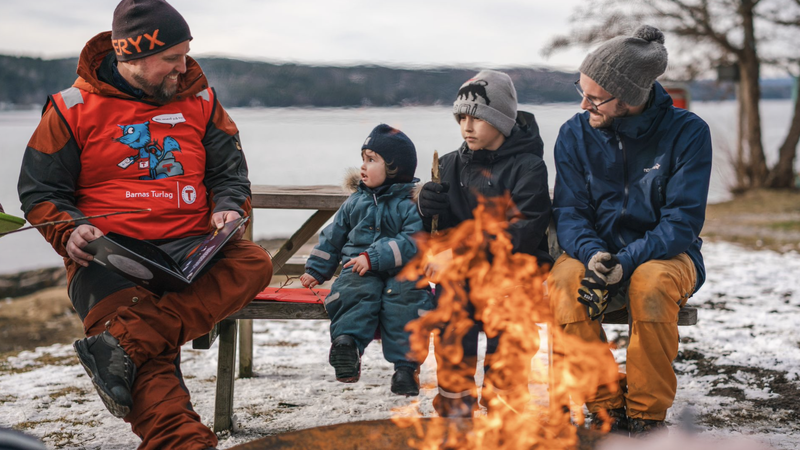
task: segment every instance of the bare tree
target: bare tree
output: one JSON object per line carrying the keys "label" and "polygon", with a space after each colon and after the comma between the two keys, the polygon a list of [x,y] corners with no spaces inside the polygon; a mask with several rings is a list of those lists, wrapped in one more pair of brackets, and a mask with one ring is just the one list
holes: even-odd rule
{"label": "bare tree", "polygon": [[[791,59],[787,52],[796,52],[796,48],[777,49],[767,44],[773,43],[779,34],[774,27],[782,27],[785,32],[797,33],[800,29],[800,0],[591,0],[571,17],[575,29],[568,34],[554,38],[545,49],[545,55],[565,48],[577,45],[588,47],[618,35],[629,34],[638,24],[651,23],[675,39],[675,45],[670,53],[670,76],[690,79],[721,64],[734,64],[739,70],[739,136],[734,164],[738,190],[766,187],[777,188],[793,187],[794,178],[793,167],[797,145],[800,140],[800,104],[796,103],[791,127],[779,151],[779,162],[770,170],[767,165],[762,140],[759,106],[761,95],[759,81],[762,64],[798,66],[797,61]],[[765,58],[759,55],[766,43],[769,49]]]}
{"label": "bare tree", "polygon": [[[785,30],[778,30],[778,38],[785,42],[790,43],[785,51],[773,57],[762,58],[766,63],[783,68],[796,80],[800,75],[800,53],[795,44],[797,37],[794,33],[800,29],[800,0],[787,0],[779,2],[777,1],[770,3],[761,15],[768,22]],[[796,98],[794,104],[790,128],[783,142],[779,148],[777,162],[770,172],[766,182],[767,187],[780,188],[790,187],[794,185],[795,177],[794,167],[797,146],[800,141],[800,101]],[[789,34],[779,33],[788,29]]]}

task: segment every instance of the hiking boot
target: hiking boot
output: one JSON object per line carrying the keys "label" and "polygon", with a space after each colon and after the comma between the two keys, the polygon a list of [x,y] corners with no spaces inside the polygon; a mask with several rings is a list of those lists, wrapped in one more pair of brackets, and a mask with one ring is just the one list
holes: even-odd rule
{"label": "hiking boot", "polygon": [[663,420],[655,420],[632,418],[628,418],[629,424],[630,437],[637,438],[647,438],[657,434],[668,432],[668,428]]}
{"label": "hiking boot", "polygon": [[629,420],[626,414],[626,409],[624,407],[597,412],[589,414],[590,423],[588,428],[598,431],[602,431],[606,422],[610,422],[610,428],[607,432],[612,433],[627,435],[629,430]]}
{"label": "hiking boot", "polygon": [[419,385],[418,372],[413,368],[405,366],[401,366],[396,369],[391,380],[391,392],[398,395],[413,396],[419,395]]}
{"label": "hiking boot", "polygon": [[354,383],[358,381],[360,377],[360,355],[354,339],[348,335],[341,335],[334,339],[331,346],[329,357],[329,362],[335,370],[336,380],[345,383]]}
{"label": "hiking boot", "polygon": [[111,335],[107,330],[100,334],[76,341],[74,345],[78,358],[89,376],[107,409],[116,417],[123,418],[129,413],[133,403],[131,391],[136,374],[136,368],[131,359],[119,344],[118,340]]}

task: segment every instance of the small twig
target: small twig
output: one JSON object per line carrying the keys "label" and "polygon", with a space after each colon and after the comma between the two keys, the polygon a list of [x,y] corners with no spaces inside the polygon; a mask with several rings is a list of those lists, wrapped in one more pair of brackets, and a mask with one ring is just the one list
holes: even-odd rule
{"label": "small twig", "polygon": [[[278,268],[278,272],[282,272],[282,275],[286,277],[286,279],[278,288],[275,292],[278,292],[286,287],[291,285],[295,281],[301,278],[297,276],[294,277],[290,276],[284,270],[285,263]],[[310,287],[307,288],[314,294],[317,299],[321,302],[323,301],[319,296],[317,292]],[[272,254],[267,249],[262,246],[266,252],[267,252],[271,259],[274,259]]]}
{"label": "small twig", "polygon": [[79,221],[116,215],[138,213],[151,211],[150,208],[136,210],[124,211],[88,216],[84,216],[76,218],[53,221],[33,225],[6,232],[0,233],[1,236],[31,229]]}
{"label": "small twig", "polygon": [[[439,164],[439,160],[438,151],[434,150],[433,158],[433,162],[431,170],[431,181],[436,183],[440,183]],[[438,225],[439,215],[437,214],[432,217],[431,230],[431,234],[433,235],[437,234],[438,229]]]}

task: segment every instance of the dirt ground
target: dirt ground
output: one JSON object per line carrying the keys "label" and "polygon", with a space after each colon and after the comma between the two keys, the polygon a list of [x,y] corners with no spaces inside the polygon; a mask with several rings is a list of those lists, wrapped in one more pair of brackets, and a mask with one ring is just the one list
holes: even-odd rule
{"label": "dirt ground", "polygon": [[52,287],[23,297],[0,300],[0,359],[23,350],[31,350],[37,347],[50,345],[56,343],[68,343],[84,336],[80,320],[74,311],[68,297],[66,287]]}
{"label": "dirt ground", "polygon": [[[730,241],[752,248],[768,248],[782,252],[800,249],[800,191],[754,191],[728,202],[708,206],[705,226],[701,234],[704,239]],[[83,336],[80,321],[72,308],[64,286],[57,286],[37,291],[32,294],[0,300],[0,361],[21,351],[56,343],[69,343]],[[281,239],[258,241],[273,254],[281,247]],[[298,252],[308,254],[313,241]]]}
{"label": "dirt ground", "polygon": [[800,250],[800,191],[752,191],[727,202],[711,205],[707,209],[706,223],[700,235],[705,239],[730,241],[752,248],[766,248],[781,252]]}
{"label": "dirt ground", "polygon": [[[69,343],[84,337],[81,321],[73,309],[67,293],[65,270],[62,267],[32,271],[13,275],[0,276],[0,363],[19,352],[57,343]],[[278,251],[284,240],[278,239],[257,241],[273,255]],[[308,254],[317,240],[314,238],[299,250],[297,254]],[[273,284],[285,282],[286,276],[276,275]]]}

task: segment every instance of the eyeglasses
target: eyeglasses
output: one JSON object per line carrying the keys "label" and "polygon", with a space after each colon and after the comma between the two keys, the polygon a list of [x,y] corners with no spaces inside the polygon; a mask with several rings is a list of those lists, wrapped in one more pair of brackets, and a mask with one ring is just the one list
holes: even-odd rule
{"label": "eyeglasses", "polygon": [[574,84],[578,93],[590,104],[593,111],[597,113],[599,108],[599,107],[616,99],[616,97],[612,97],[597,104],[596,104],[590,99],[586,95],[581,88],[578,79]]}

